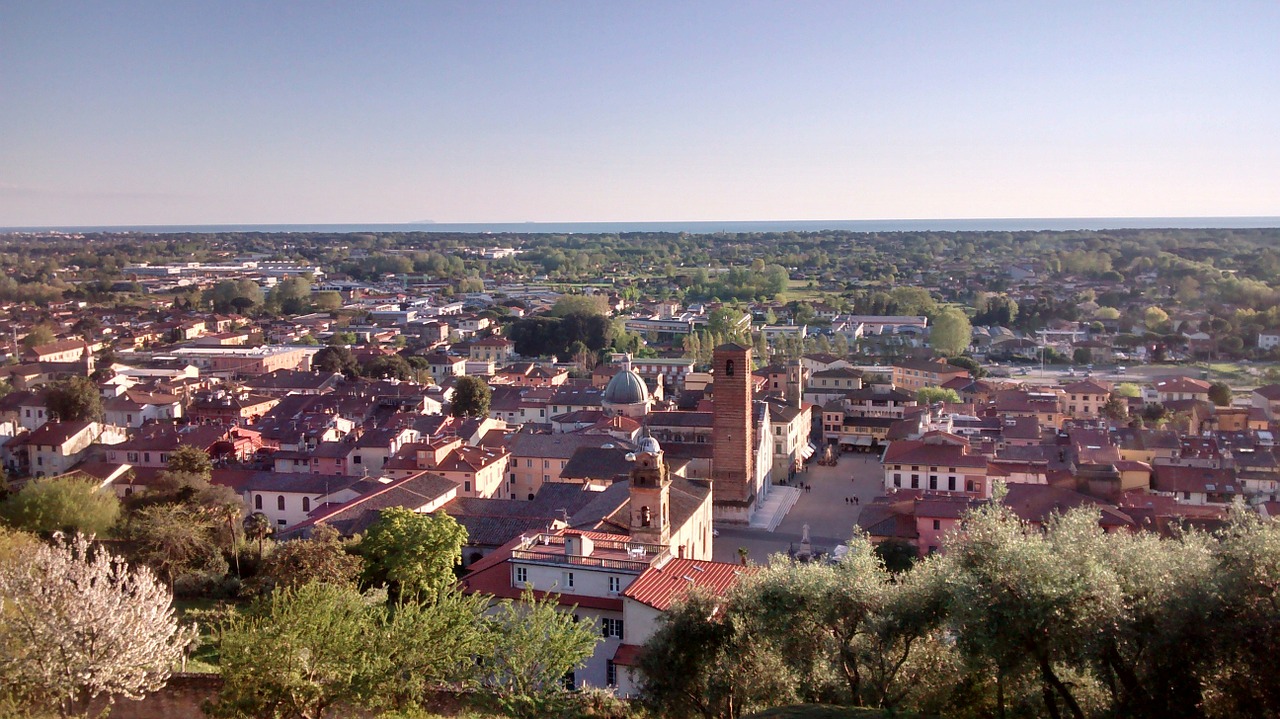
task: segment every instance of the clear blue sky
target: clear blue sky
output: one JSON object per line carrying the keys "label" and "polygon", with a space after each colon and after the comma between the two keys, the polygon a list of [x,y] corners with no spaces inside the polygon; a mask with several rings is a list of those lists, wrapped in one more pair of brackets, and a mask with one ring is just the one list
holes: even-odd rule
{"label": "clear blue sky", "polygon": [[92,224],[738,220],[1108,216],[1280,215],[1280,3],[1274,2],[796,2],[179,2],[84,2],[9,0],[0,4],[0,225]]}

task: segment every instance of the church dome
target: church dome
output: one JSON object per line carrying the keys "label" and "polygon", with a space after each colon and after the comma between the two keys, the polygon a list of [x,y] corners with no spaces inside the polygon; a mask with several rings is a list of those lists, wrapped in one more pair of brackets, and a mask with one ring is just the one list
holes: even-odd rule
{"label": "church dome", "polygon": [[649,398],[649,392],[642,378],[636,373],[629,369],[623,369],[616,374],[607,385],[602,398],[603,402],[613,405],[627,405],[645,403]]}
{"label": "church dome", "polygon": [[638,449],[642,452],[646,452],[652,454],[657,454],[662,451],[657,440],[651,436],[646,436],[640,439],[638,443]]}

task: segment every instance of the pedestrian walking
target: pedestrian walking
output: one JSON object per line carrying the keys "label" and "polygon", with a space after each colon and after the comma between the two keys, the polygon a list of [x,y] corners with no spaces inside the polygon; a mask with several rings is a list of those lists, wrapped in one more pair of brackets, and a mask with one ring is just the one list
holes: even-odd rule
{"label": "pedestrian walking", "polygon": [[860,502],[859,498],[856,495],[853,499],[853,503],[857,506]]}

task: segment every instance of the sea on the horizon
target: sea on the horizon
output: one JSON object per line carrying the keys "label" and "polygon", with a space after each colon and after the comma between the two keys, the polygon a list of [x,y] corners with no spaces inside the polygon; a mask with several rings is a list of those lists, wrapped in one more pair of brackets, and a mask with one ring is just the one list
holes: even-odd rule
{"label": "sea on the horizon", "polygon": [[450,233],[529,234],[676,233],[704,234],[717,233],[850,231],[854,232],[973,231],[1053,231],[1143,229],[1239,229],[1280,227],[1280,217],[1181,217],[1149,218],[1122,217],[1118,218],[1013,218],[967,219],[847,220],[637,222],[421,223],[287,224],[62,226],[0,227],[0,233],[49,231],[80,232],[199,233],[249,232],[272,233],[429,232]]}

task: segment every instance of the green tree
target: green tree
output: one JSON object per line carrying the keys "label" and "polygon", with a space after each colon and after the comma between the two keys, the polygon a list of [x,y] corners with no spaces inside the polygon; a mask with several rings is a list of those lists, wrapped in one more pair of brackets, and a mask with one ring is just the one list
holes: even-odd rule
{"label": "green tree", "polygon": [[212,462],[207,452],[197,447],[189,445],[182,445],[170,454],[167,467],[170,472],[185,473],[197,475],[207,478],[212,475]]}
{"label": "green tree", "polygon": [[948,389],[929,387],[925,387],[917,390],[916,397],[918,403],[922,405],[929,405],[940,402],[954,403],[958,404],[962,401],[959,395],[954,389]]}
{"label": "green tree", "polygon": [[1134,383],[1121,383],[1114,388],[1113,393],[1115,396],[1136,398],[1142,396],[1142,390],[1140,386]]}
{"label": "green tree", "polygon": [[469,376],[458,377],[455,383],[451,403],[451,414],[456,417],[488,417],[492,394],[488,385],[482,378]]}
{"label": "green tree", "polygon": [[421,514],[399,506],[382,510],[378,519],[369,528],[357,546],[357,551],[365,559],[364,576],[365,583],[372,586],[388,584],[395,596],[402,599],[417,597],[430,598],[443,592],[456,581],[454,567],[461,563],[461,551],[467,537],[467,530],[446,513]]}
{"label": "green tree", "polygon": [[75,376],[56,383],[50,389],[47,400],[48,408],[58,419],[65,422],[88,421],[100,421],[104,414],[102,399],[95,383],[87,377]]}
{"label": "green tree", "polygon": [[957,646],[968,656],[994,665],[998,683],[1026,680],[1038,684],[1046,714],[1059,717],[1063,706],[1074,719],[1084,719],[1087,711],[1081,700],[1095,680],[1071,668],[1081,666],[1079,659],[1095,637],[1104,634],[1120,612],[1124,602],[1114,570],[1108,566],[1106,545],[1096,511],[1075,511],[1051,520],[1043,533],[1023,522],[1003,504],[990,504],[967,515],[964,533],[948,546],[948,557],[955,572],[952,576],[951,619],[960,630]]}
{"label": "green tree", "polygon": [[919,558],[918,549],[912,544],[904,540],[894,539],[888,539],[875,545],[875,553],[887,570],[895,574],[899,574],[911,570]]}
{"label": "green tree", "polygon": [[267,309],[273,314],[293,315],[305,313],[311,309],[311,281],[306,277],[297,276],[283,279],[272,288],[267,298]]}
{"label": "green tree", "polygon": [[558,606],[559,596],[549,593],[538,599],[527,589],[519,601],[504,601],[487,617],[493,643],[489,654],[482,663],[484,683],[498,692],[509,710],[518,716],[535,716],[546,697],[563,691],[565,675],[582,666],[592,654],[601,637],[593,621],[575,621],[573,610],[561,611]]}
{"label": "green tree", "polygon": [[97,535],[104,534],[115,525],[120,515],[120,504],[113,492],[101,490],[96,482],[73,477],[58,477],[31,481],[0,504],[0,517],[16,529],[42,534],[63,531]]}
{"label": "green tree", "polygon": [[264,296],[261,287],[254,281],[246,279],[225,280],[206,291],[203,299],[204,303],[212,307],[215,312],[224,313],[245,313],[263,304]]}
{"label": "green tree", "polygon": [[405,381],[412,379],[415,371],[405,358],[399,355],[378,356],[361,367],[361,374],[367,377],[378,379],[394,379]]}
{"label": "green tree", "polygon": [[203,580],[214,581],[226,574],[228,567],[220,552],[217,542],[218,525],[206,515],[182,504],[157,504],[140,510],[129,521],[128,536],[135,546],[138,558],[173,587],[176,580],[189,575],[202,575]]}
{"label": "green tree", "polygon": [[1114,421],[1122,422],[1128,419],[1128,404],[1124,397],[1114,394],[1112,394],[1102,408],[1101,413],[1106,417]]}
{"label": "green tree", "polygon": [[953,366],[959,367],[968,371],[971,377],[976,379],[986,376],[986,371],[978,361],[968,356],[960,355],[947,358],[947,363]]}
{"label": "green tree", "polygon": [[442,686],[470,688],[477,687],[482,679],[476,664],[493,656],[495,644],[494,627],[487,615],[491,597],[481,594],[468,595],[452,588],[428,602],[404,602],[392,607],[384,636],[388,639],[381,653],[392,669],[382,686],[381,693],[392,698],[397,705],[411,705],[423,702]]}
{"label": "green tree", "polygon": [[642,702],[654,715],[674,719],[734,719],[752,711],[789,703],[795,699],[798,680],[792,667],[766,643],[751,636],[742,617],[726,611],[723,599],[694,588],[680,601],[661,616],[659,626],[646,642],[638,660]]}
{"label": "green tree", "polygon": [[265,540],[273,534],[275,528],[268,516],[261,512],[254,512],[244,517],[242,527],[245,539],[256,543],[258,562],[262,561]]}
{"label": "green tree", "polygon": [[1072,359],[1073,364],[1080,365],[1092,364],[1092,352],[1087,348],[1077,348],[1073,350]]}
{"label": "green tree", "polygon": [[935,317],[929,335],[929,342],[934,351],[946,355],[958,355],[963,353],[969,346],[972,340],[972,329],[969,319],[961,309],[953,307],[948,307]]}
{"label": "green tree", "polygon": [[248,611],[232,614],[219,633],[220,672],[224,683],[217,697],[208,704],[205,710],[217,717],[296,717],[302,719],[320,719],[339,703],[360,707],[373,704],[388,666],[379,648],[381,609],[350,588],[318,583],[274,592],[255,603]]}
{"label": "green tree", "polygon": [[343,305],[343,300],[339,292],[333,291],[320,291],[312,294],[313,309],[317,311],[328,312],[340,309]]}
{"label": "green tree", "polygon": [[547,314],[552,317],[564,317],[571,314],[590,315],[603,315],[607,314],[606,298],[600,294],[591,295],[563,295],[557,299],[555,303]]}
{"label": "green tree", "polygon": [[1231,405],[1233,400],[1233,394],[1232,389],[1229,384],[1222,382],[1213,382],[1210,387],[1208,393],[1209,400],[1217,406],[1227,407]]}
{"label": "green tree", "polygon": [[349,378],[358,377],[360,370],[359,364],[352,352],[344,346],[334,345],[323,348],[313,357],[313,368],[330,373],[340,373]]}
{"label": "green tree", "polygon": [[310,538],[287,541],[277,546],[263,564],[258,576],[270,581],[274,586],[290,589],[317,582],[338,586],[354,587],[363,567],[362,558],[348,551],[337,531],[325,524],[320,524],[315,527]]}
{"label": "green tree", "polygon": [[44,324],[34,326],[30,331],[23,339],[21,345],[28,350],[34,347],[48,344],[56,341],[56,336],[52,328],[48,325]]}
{"label": "green tree", "polygon": [[1155,306],[1151,306],[1146,309],[1143,315],[1143,321],[1148,330],[1153,332],[1157,331],[1166,326],[1169,321],[1169,315],[1162,309]]}

